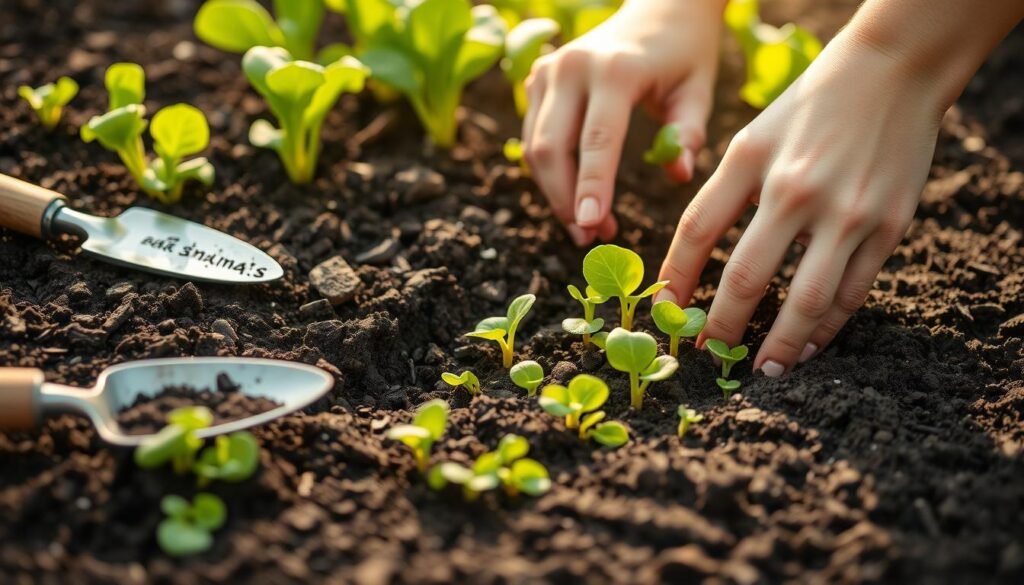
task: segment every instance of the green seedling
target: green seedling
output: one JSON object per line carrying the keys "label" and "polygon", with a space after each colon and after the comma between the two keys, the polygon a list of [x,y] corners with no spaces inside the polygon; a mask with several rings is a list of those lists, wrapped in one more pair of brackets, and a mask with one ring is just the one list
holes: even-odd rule
{"label": "green seedling", "polygon": [[730,380],[720,377],[716,379],[716,383],[720,388],[722,390],[724,399],[728,400],[732,393],[741,387],[740,381],[736,380]]}
{"label": "green seedling", "polygon": [[515,336],[517,327],[532,307],[536,299],[534,294],[526,294],[518,297],[510,304],[504,317],[498,316],[486,318],[478,323],[473,332],[467,333],[466,336],[496,341],[503,352],[503,366],[507,369],[512,368]]}
{"label": "green seedling", "polygon": [[137,447],[134,453],[135,463],[142,468],[154,468],[162,466],[170,461],[176,474],[184,474],[192,471],[196,456],[204,442],[196,436],[195,431],[210,426],[213,421],[213,413],[206,407],[198,406],[180,408],[171,411],[167,417],[168,425]]}
{"label": "green seedling", "polygon": [[26,101],[36,114],[44,128],[49,129],[55,128],[61,119],[63,108],[77,95],[79,88],[78,84],[72,79],[68,77],[61,77],[54,83],[49,83],[36,88],[25,85],[18,87],[18,95]]}
{"label": "green seedling", "polygon": [[595,318],[596,306],[605,302],[609,299],[600,295],[590,286],[586,287],[586,297],[581,293],[578,288],[573,285],[568,285],[567,289],[571,297],[580,303],[584,311],[584,319],[574,318],[565,319],[562,324],[563,330],[569,333],[583,336],[584,346],[591,341],[591,336],[600,331],[604,325],[604,320],[600,318]]}
{"label": "green seedling", "polygon": [[669,350],[671,356],[678,357],[679,338],[695,338],[703,329],[706,323],[707,317],[706,313],[701,309],[694,307],[683,309],[670,300],[663,300],[654,304],[651,313],[653,319],[658,329],[670,337]]}
{"label": "green seedling", "polygon": [[214,168],[204,156],[182,161],[185,157],[193,155],[205,149],[209,142],[209,128],[204,113],[188,104],[176,104],[159,110],[153,118],[150,132],[157,157],[149,162],[142,137],[147,125],[145,118],[146,110],[142,103],[145,96],[145,76],[142,67],[132,63],[116,63],[106,70],[105,83],[109,96],[109,111],[102,115],[93,117],[79,132],[85,142],[97,141],[106,149],[116,152],[129,172],[146,193],[166,204],[172,204],[180,200],[185,182],[193,180],[210,187],[214,179]]}
{"label": "green seedling", "polygon": [[527,390],[529,398],[535,396],[537,389],[542,382],[545,374],[542,366],[535,361],[527,360],[518,363],[512,367],[509,373],[512,381],[518,386]]}
{"label": "green seedling", "polygon": [[522,22],[529,15],[528,5],[531,0],[493,0],[488,3],[494,6],[510,30]]}
{"label": "green seedling", "polygon": [[530,177],[530,172],[529,167],[524,157],[524,152],[520,139],[516,138],[509,138],[503,145],[503,154],[508,161],[514,163],[518,164],[523,176]]}
{"label": "green seedling", "polygon": [[631,405],[634,409],[641,410],[644,395],[650,383],[667,379],[678,369],[678,359],[667,355],[657,356],[657,342],[651,335],[641,332],[631,332],[621,328],[616,328],[608,336],[606,342],[606,352],[609,363],[613,368],[629,374]]}
{"label": "green seedling", "polygon": [[552,18],[560,24],[562,41],[568,42],[590,31],[609,17],[621,6],[623,0],[528,0],[530,12],[536,16]]}
{"label": "green seedling", "polygon": [[213,543],[212,533],[222,527],[226,520],[226,506],[218,496],[208,493],[198,493],[190,504],[186,499],[176,495],[165,496],[161,502],[161,509],[167,517],[160,522],[157,531],[157,541],[161,549],[170,556],[182,557],[200,553],[209,549]]}
{"label": "green seedling", "polygon": [[594,376],[586,374],[581,374],[574,377],[569,383],[568,387],[556,384],[552,384],[545,387],[539,400],[540,406],[549,414],[564,417],[566,429],[578,429],[579,438],[584,441],[592,439],[603,445],[614,448],[625,444],[629,438],[628,431],[623,424],[615,421],[603,422],[607,414],[598,409],[605,403],[609,395],[609,388],[605,382]]}
{"label": "green seedling", "polygon": [[457,128],[456,112],[460,102],[464,86],[484,73],[499,60],[504,46],[505,24],[494,7],[487,5],[471,6],[469,0],[423,0],[417,3],[391,8],[385,23],[367,42],[367,48],[357,55],[372,70],[374,78],[406,96],[434,144],[442,149],[455,145]]}
{"label": "green seedling", "polygon": [[481,391],[481,386],[478,377],[470,371],[466,370],[461,375],[457,375],[447,372],[442,373],[441,377],[445,382],[454,387],[464,386],[471,395],[478,395]]}
{"label": "green seedling", "polygon": [[259,465],[260,446],[257,440],[249,431],[240,431],[224,436],[217,436],[213,445],[203,450],[195,463],[194,470],[199,479],[199,486],[203,487],[213,480],[235,483],[243,481],[251,477]]}
{"label": "green seedling", "polygon": [[432,446],[438,440],[443,436],[447,423],[449,407],[445,401],[436,399],[425,403],[419,407],[412,423],[394,426],[386,433],[389,439],[400,441],[412,450],[419,470],[426,473]]}
{"label": "green seedling", "polygon": [[688,430],[691,425],[702,421],[704,417],[695,410],[689,408],[685,405],[680,405],[677,412],[680,419],[677,429],[677,436],[681,439],[685,436]]}
{"label": "green seedling", "polygon": [[280,129],[265,120],[258,120],[252,124],[249,133],[249,141],[257,147],[268,148],[277,152],[292,182],[302,184],[312,181],[321,147],[321,129],[326,115],[344,92],[355,93],[361,91],[370,71],[354,57],[345,57],[325,67],[306,61],[296,61],[285,49],[260,46],[248,50],[243,58],[243,69],[251,84],[265,99],[271,112],[280,124]]}
{"label": "green seedling", "polygon": [[282,47],[298,59],[313,60],[316,41],[323,17],[324,0],[273,0],[275,18],[255,0],[207,0],[199,10],[194,22],[194,31],[197,37],[213,47],[229,52],[242,54],[255,46]]}
{"label": "green seedling", "polygon": [[509,496],[514,497],[521,493],[533,496],[540,496],[551,488],[551,481],[547,469],[538,461],[526,457],[529,451],[529,445],[526,439],[513,433],[502,438],[497,450],[483,454],[476,461],[471,469],[451,461],[433,467],[428,477],[428,483],[433,490],[442,490],[450,483],[462,486],[464,497],[467,501],[476,500],[481,493],[503,486]]}
{"label": "green seedling", "polygon": [[747,68],[746,81],[741,90],[741,98],[755,108],[765,108],[788,88],[803,72],[822,50],[822,43],[809,31],[792,23],[788,23],[779,28],[763,23],[760,18],[758,0],[730,0],[725,11],[725,23],[743,49]]}
{"label": "green seedling", "polygon": [[660,129],[656,134],[652,146],[643,155],[643,159],[647,164],[654,165],[664,165],[672,162],[678,159],[683,152],[684,148],[679,141],[679,127],[674,124],[667,124]]}
{"label": "green seedling", "polygon": [[620,301],[621,311],[621,321],[620,326],[628,331],[632,328],[635,311],[640,301],[655,294],[667,285],[669,281],[660,281],[651,285],[638,294],[633,294],[642,283],[644,274],[644,267],[640,256],[631,250],[610,244],[604,244],[594,248],[584,257],[583,272],[588,285],[588,298],[592,293],[605,298],[617,297]]}
{"label": "green seedling", "polygon": [[505,39],[505,56],[501,61],[501,68],[512,85],[515,106],[519,117],[524,117],[528,107],[525,82],[535,61],[542,55],[554,49],[549,43],[559,32],[559,24],[550,18],[532,18],[523,21],[510,30]]}
{"label": "green seedling", "polygon": [[723,341],[716,339],[707,339],[705,342],[705,348],[721,361],[722,374],[722,378],[729,379],[733,365],[746,358],[748,354],[748,349],[745,345],[741,345],[731,348]]}

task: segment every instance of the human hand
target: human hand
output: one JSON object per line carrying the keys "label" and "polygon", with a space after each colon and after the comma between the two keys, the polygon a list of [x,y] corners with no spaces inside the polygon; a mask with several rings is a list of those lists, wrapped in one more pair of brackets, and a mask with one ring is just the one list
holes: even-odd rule
{"label": "human hand", "polygon": [[694,153],[703,147],[717,65],[719,41],[724,0],[632,0],[597,28],[537,61],[527,82],[528,108],[522,132],[523,152],[534,179],[547,197],[557,218],[566,226],[575,244],[586,247],[598,236],[607,241],[614,236],[618,228],[611,211],[615,177],[633,106],[642,101],[659,120],[679,126],[683,154],[665,168],[674,179],[687,182],[693,175]]}
{"label": "human hand", "polygon": [[931,163],[946,94],[923,75],[904,70],[892,56],[868,45],[837,38],[795,84],[732,140],[718,169],[685,210],[659,277],[672,282],[660,298],[690,299],[713,246],[751,203],[759,205],[756,213],[726,264],[699,345],[707,338],[719,338],[731,346],[740,343],[751,316],[794,239],[807,240],[806,248],[781,309],[752,366],[770,377],[780,376],[827,345],[866,298],[881,267],[902,238],[911,221]]}

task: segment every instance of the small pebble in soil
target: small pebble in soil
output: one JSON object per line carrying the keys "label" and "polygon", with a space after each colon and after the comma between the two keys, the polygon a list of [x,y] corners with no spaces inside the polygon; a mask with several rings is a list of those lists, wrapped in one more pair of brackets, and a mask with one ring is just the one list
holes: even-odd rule
{"label": "small pebble in soil", "polygon": [[106,290],[105,295],[106,299],[110,301],[114,301],[121,300],[126,295],[135,291],[135,285],[130,282],[121,282],[110,287]]}
{"label": "small pebble in soil", "polygon": [[399,238],[400,232],[397,228],[391,237],[385,239],[370,249],[356,256],[356,262],[363,264],[383,264],[391,260],[397,253],[400,247],[400,243]]}
{"label": "small pebble in soil", "polygon": [[232,344],[236,344],[238,340],[238,336],[234,328],[228,320],[224,319],[216,319],[211,325],[211,329],[212,331],[221,335],[226,339],[230,340]]}
{"label": "small pebble in soil", "polygon": [[306,303],[299,307],[299,313],[302,318],[307,319],[329,319],[334,316],[334,311],[330,302],[326,299],[319,299]]}
{"label": "small pebble in soil", "polygon": [[565,384],[578,373],[578,369],[576,365],[571,362],[565,361],[560,361],[551,369],[551,378],[555,381],[561,384]]}
{"label": "small pebble in soil", "polygon": [[339,255],[331,258],[314,267],[309,274],[310,283],[331,305],[338,305],[353,299],[362,286],[362,282],[351,266]]}
{"label": "small pebble in soil", "polygon": [[415,203],[425,201],[442,195],[446,189],[446,182],[444,176],[434,170],[418,165],[399,172],[394,177],[407,203]]}

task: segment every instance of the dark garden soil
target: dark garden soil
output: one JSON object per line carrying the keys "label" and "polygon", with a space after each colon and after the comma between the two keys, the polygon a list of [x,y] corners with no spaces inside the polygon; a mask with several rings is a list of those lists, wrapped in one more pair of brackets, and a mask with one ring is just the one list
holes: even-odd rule
{"label": "dark garden soil", "polygon": [[[833,582],[1024,583],[1024,106],[1024,31],[1019,30],[1000,47],[944,122],[931,176],[913,228],[883,271],[867,305],[820,358],[775,381],[738,366],[743,392],[723,402],[708,356],[684,346],[681,373],[653,387],[642,414],[629,412],[625,379],[558,329],[560,320],[577,312],[564,287],[579,282],[582,251],[572,249],[534,188],[499,157],[500,142],[516,132],[507,85],[494,73],[470,89],[460,146],[449,155],[429,152],[409,111],[348,95],[328,119],[318,179],[306,188],[289,184],[274,154],[247,146],[247,127],[266,110],[239,72],[238,59],[197,43],[190,30],[197,1],[3,0],[0,9],[0,171],[62,191],[78,209],[110,216],[132,205],[157,206],[140,195],[112,154],[77,139],[77,128],[106,105],[101,74],[112,61],[133,59],[147,68],[149,111],[183,100],[202,108],[211,121],[217,180],[209,195],[191,189],[184,202],[166,210],[249,240],[277,258],[286,270],[282,282],[249,288],[191,284],[118,268],[81,256],[69,240],[51,246],[0,230],[0,364],[41,367],[50,381],[89,386],[107,365],[145,358],[199,355],[265,356],[319,365],[337,378],[330,396],[306,411],[255,430],[263,445],[261,471],[248,483],[212,486],[228,502],[230,518],[210,552],[182,562],[166,558],[153,540],[162,495],[194,493],[194,480],[135,468],[129,451],[107,448],[81,418],[52,418],[38,433],[0,434],[0,583],[449,583],[685,583]],[[523,434],[552,473],[554,488],[537,499],[484,498],[473,504],[427,490],[406,450],[383,437],[386,429],[434,396],[452,401],[452,422],[433,459],[468,461],[511,432]],[[613,385],[609,414],[628,423],[635,439],[618,451],[582,444],[508,382],[495,349],[459,337],[483,316],[500,313],[508,297],[530,291],[540,298],[520,337],[520,355],[541,361],[552,380],[566,381],[577,372],[596,372]],[[675,187],[637,161],[647,134],[639,131],[628,147],[616,205],[624,244],[641,252],[653,276],[693,186]],[[698,184],[712,171],[730,137],[754,112],[737,102],[740,61],[729,41],[708,152],[700,156]],[[65,73],[83,86],[60,128],[46,134],[15,95],[17,84],[48,82]],[[332,307],[308,284],[310,268],[338,254],[351,263],[363,285],[352,301]],[[855,4],[794,1],[766,3],[770,21],[797,20],[829,38]],[[755,348],[762,340],[794,267],[789,263],[769,292],[747,338]],[[695,300],[707,307],[738,228],[722,239]],[[481,376],[485,395],[473,399],[439,381],[440,372],[467,368]],[[683,441],[675,438],[676,406],[684,401],[706,415]],[[341,30],[332,18],[324,38]]]}

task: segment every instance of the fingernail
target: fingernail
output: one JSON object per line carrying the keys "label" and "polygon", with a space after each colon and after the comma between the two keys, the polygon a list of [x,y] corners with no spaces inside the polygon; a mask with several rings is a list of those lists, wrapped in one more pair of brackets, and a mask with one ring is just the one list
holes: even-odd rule
{"label": "fingernail", "polygon": [[655,303],[662,301],[670,301],[674,303],[678,304],[677,298],[672,291],[667,289],[663,289],[657,293],[654,298]]}
{"label": "fingernail", "polygon": [[802,363],[806,362],[809,359],[815,354],[818,348],[816,344],[809,342],[805,346],[799,358],[799,362]]}
{"label": "fingernail", "polygon": [[579,247],[583,247],[587,245],[587,238],[586,231],[582,228],[575,224],[570,224],[566,228],[575,245]]}
{"label": "fingernail", "polygon": [[785,369],[783,365],[771,360],[767,360],[760,368],[764,375],[768,377],[775,378],[780,377],[784,373]]}
{"label": "fingernail", "polygon": [[599,204],[596,198],[592,197],[585,197],[578,202],[576,213],[576,220],[578,224],[588,227],[597,222],[599,218]]}
{"label": "fingernail", "polygon": [[692,150],[688,148],[683,151],[682,157],[682,162],[683,166],[687,173],[689,178],[692,179],[694,174],[695,158]]}

